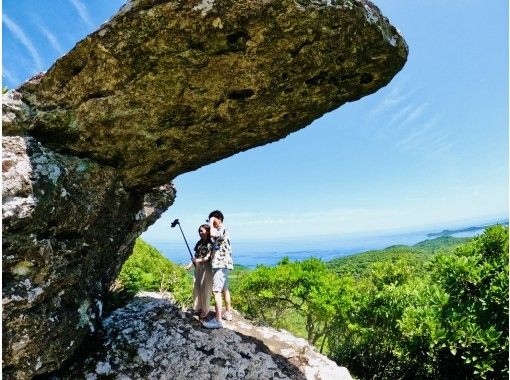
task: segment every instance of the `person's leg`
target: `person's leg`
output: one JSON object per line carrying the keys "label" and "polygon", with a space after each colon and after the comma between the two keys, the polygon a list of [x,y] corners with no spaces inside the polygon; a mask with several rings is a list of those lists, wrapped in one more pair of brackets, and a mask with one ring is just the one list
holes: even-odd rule
{"label": "person's leg", "polygon": [[216,320],[221,324],[222,308],[222,291],[225,285],[225,278],[223,270],[218,268],[218,269],[213,268],[213,282],[212,289],[214,296],[215,302],[215,306]]}
{"label": "person's leg", "polygon": [[221,321],[222,307],[222,295],[221,291],[213,291],[215,302],[216,321]]}
{"label": "person's leg", "polygon": [[212,288],[214,296],[215,302],[215,310],[216,314],[215,318],[211,319],[210,321],[206,321],[202,322],[202,325],[207,328],[214,329],[223,327],[221,320],[222,314],[222,291],[224,284],[224,277],[221,269],[213,269],[213,288]]}
{"label": "person's leg", "polygon": [[206,318],[208,314],[211,300],[213,283],[213,276],[212,269],[210,263],[206,263],[204,273],[204,281],[203,290],[202,313],[200,318]]}
{"label": "person's leg", "polygon": [[200,282],[198,278],[197,277],[197,270],[195,267],[195,272],[193,280],[193,313],[197,313],[200,307],[200,298],[199,300],[200,294]]}
{"label": "person's leg", "polygon": [[203,282],[204,268],[200,264],[196,264],[195,269],[194,287],[193,291],[194,295],[194,308],[195,314],[201,315],[203,311],[202,295],[203,291]]}
{"label": "person's leg", "polygon": [[225,313],[223,317],[227,320],[230,321],[232,320],[231,305],[231,297],[230,292],[228,286],[228,278],[227,280],[228,271],[227,269],[223,269],[225,281],[224,286],[222,290],[222,292],[225,302]]}
{"label": "person's leg", "polygon": [[225,306],[226,312],[230,313],[231,311],[231,298],[230,293],[228,288],[224,288],[223,290],[223,294],[225,301]]}
{"label": "person's leg", "polygon": [[225,288],[222,293],[225,299],[225,313],[223,314],[223,318],[228,321],[232,321],[231,304],[230,297],[230,293],[228,288]]}

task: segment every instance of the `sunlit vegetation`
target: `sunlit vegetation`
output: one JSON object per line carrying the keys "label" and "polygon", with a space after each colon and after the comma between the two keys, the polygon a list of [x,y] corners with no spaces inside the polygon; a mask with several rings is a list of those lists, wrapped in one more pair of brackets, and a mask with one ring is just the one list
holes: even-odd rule
{"label": "sunlit vegetation", "polygon": [[357,377],[364,379],[439,379],[506,378],[508,374],[508,228],[496,226],[488,229],[483,235],[468,242],[441,238],[412,247],[399,246],[354,256],[344,262],[324,263],[316,258],[294,263],[284,260],[274,267],[261,266],[240,276],[236,285],[235,304],[247,316],[276,327],[285,327],[292,323],[290,330],[306,338],[339,364],[345,366]]}
{"label": "sunlit vegetation", "polygon": [[152,291],[171,292],[177,303],[183,306],[187,306],[191,304],[192,294],[192,280],[190,274],[182,267],[165,258],[158,250],[140,239],[137,240],[132,254],[124,264],[118,276],[117,283],[118,287],[127,293],[133,295],[140,291]]}
{"label": "sunlit vegetation", "polygon": [[[475,239],[443,237],[420,243],[414,246],[396,246],[324,262],[316,258],[293,263],[287,257],[274,266],[259,266],[253,270],[238,265],[229,275],[234,307],[255,322],[286,329],[308,341],[360,379],[502,379],[508,377],[508,227],[494,226]],[[133,254],[124,265],[118,279],[124,291],[133,294],[141,290],[169,290],[181,305],[189,305],[191,298],[191,277],[183,268],[167,260],[154,248],[138,239]]]}

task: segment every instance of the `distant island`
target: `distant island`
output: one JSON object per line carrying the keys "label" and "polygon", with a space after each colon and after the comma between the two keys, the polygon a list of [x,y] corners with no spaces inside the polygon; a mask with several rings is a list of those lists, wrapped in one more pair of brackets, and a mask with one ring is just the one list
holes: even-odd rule
{"label": "distant island", "polygon": [[479,226],[472,226],[461,229],[453,230],[444,230],[440,232],[430,233],[427,234],[428,237],[432,237],[449,236],[458,233],[470,232],[479,230],[483,230],[488,227],[492,225],[496,225],[497,224],[506,226],[510,225],[509,224],[508,218],[507,220],[504,220]]}

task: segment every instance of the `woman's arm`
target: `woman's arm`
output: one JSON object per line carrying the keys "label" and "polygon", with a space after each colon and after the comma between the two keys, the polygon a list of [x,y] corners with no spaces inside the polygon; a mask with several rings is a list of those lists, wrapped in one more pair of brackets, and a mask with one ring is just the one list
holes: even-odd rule
{"label": "woman's arm", "polygon": [[210,260],[211,256],[211,252],[209,250],[209,253],[205,256],[202,258],[202,262],[205,262]]}

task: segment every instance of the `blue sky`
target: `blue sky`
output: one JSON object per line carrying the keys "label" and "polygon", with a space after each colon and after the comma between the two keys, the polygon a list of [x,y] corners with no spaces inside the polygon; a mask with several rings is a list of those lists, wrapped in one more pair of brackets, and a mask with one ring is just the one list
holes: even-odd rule
{"label": "blue sky", "polygon": [[[278,142],[241,153],[193,172],[184,174],[174,180],[178,194],[174,205],[142,236],[150,242],[179,242],[182,238],[178,232],[169,228],[170,221],[178,217],[190,241],[195,239],[197,227],[212,209],[222,210],[234,238],[240,241],[259,241],[307,239],[313,241],[332,237],[452,227],[508,218],[508,2],[504,0],[485,1],[481,0],[374,0],[386,17],[401,31],[410,48],[408,62],[390,84],[376,93],[323,116],[308,127]],[[4,0],[2,13],[3,49],[2,74],[3,86],[15,87],[37,71],[48,69],[53,62],[115,13],[125,1],[75,0],[48,1],[34,0]]]}

